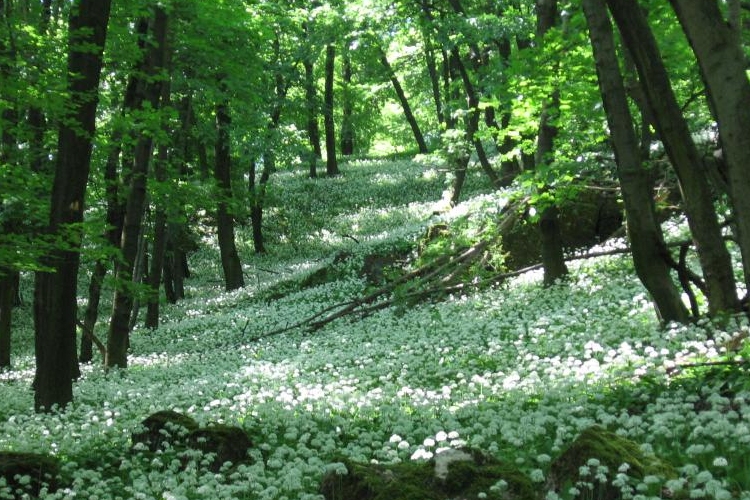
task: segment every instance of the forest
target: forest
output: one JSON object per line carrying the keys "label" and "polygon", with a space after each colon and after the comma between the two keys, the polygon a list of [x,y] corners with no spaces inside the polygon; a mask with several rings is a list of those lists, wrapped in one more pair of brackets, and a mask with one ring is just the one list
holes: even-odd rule
{"label": "forest", "polygon": [[743,0],[231,0],[0,0],[0,499],[176,499],[439,500],[479,498],[519,500],[750,499],[750,2]]}

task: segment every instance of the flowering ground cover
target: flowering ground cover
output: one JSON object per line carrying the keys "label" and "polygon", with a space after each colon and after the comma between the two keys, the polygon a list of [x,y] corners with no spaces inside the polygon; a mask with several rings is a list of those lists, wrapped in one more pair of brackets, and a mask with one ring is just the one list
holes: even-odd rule
{"label": "flowering ground cover", "polygon": [[[574,262],[570,283],[543,290],[540,274],[528,273],[488,289],[433,302],[396,305],[359,320],[341,319],[312,334],[301,329],[262,338],[263,334],[305,318],[330,305],[356,297],[368,285],[354,274],[269,301],[263,293],[285,280],[301,279],[343,249],[355,254],[418,239],[442,202],[443,173],[420,162],[359,161],[348,164],[341,178],[313,181],[292,173],[275,179],[278,203],[267,215],[271,256],[252,257],[248,241],[242,246],[250,285],[231,294],[220,291],[217,251],[208,244],[191,262],[195,269],[186,300],[174,306],[165,305],[162,326],[154,331],[135,329],[128,370],[106,372],[97,365],[85,366],[75,389],[75,402],[63,412],[34,415],[30,383],[33,377],[33,342],[29,303],[16,316],[14,370],[0,374],[0,450],[52,453],[60,458],[67,487],[40,495],[52,499],[320,499],[318,487],[325,472],[347,473],[340,460],[387,463],[429,459],[442,447],[473,447],[513,463],[538,486],[539,498],[587,498],[588,485],[599,480],[614,481],[625,498],[750,498],[750,382],[742,365],[720,364],[741,356],[726,352],[732,338],[747,332],[746,324],[730,319],[720,328],[707,324],[661,328],[626,256],[613,256]],[[147,415],[165,408],[185,413],[202,425],[214,422],[242,426],[253,440],[252,463],[227,467],[218,474],[169,450],[155,455],[131,446],[130,435]],[[629,439],[671,464],[677,472],[670,477],[630,477],[628,464],[606,471],[594,459],[581,473],[584,480],[550,492],[547,482],[551,463],[579,433],[595,424]],[[504,203],[502,194],[482,194],[482,179],[472,177],[467,188],[471,198],[443,219]],[[478,498],[496,498],[503,481]]]}

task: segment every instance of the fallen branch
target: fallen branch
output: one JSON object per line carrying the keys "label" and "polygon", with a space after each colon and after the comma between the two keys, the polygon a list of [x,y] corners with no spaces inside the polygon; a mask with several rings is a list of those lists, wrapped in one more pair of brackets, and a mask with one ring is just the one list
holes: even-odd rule
{"label": "fallen branch", "polygon": [[[462,272],[480,259],[492,241],[483,240],[454,256],[444,255],[361,297],[331,305],[295,323],[252,337],[251,342],[305,327],[308,332],[314,332],[338,319],[354,315],[364,318],[379,310],[396,305],[400,302],[423,300],[443,295],[474,290],[500,283],[506,280],[543,268],[543,263],[535,264],[518,270],[496,274],[482,279],[477,279],[469,283],[456,283]],[[580,260],[631,253],[630,246],[603,251],[567,256],[566,261]],[[684,248],[690,241],[679,241],[666,244],[667,246]],[[688,273],[686,277],[691,281],[695,278]],[[686,268],[683,264],[680,268],[685,272]]]}

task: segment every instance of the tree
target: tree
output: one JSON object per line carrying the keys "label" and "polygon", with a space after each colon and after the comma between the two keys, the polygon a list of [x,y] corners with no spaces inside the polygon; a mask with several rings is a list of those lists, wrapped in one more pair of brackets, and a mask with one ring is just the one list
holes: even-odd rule
{"label": "tree", "polygon": [[[140,135],[136,142],[133,157],[133,162],[129,172],[130,181],[125,209],[121,245],[122,260],[116,271],[116,278],[119,283],[115,291],[113,310],[108,331],[105,366],[125,368],[127,364],[127,351],[131,317],[134,301],[133,291],[129,285],[134,281],[135,272],[139,262],[139,241],[142,237],[142,226],[147,194],[147,182],[153,144],[153,132]],[[136,91],[139,95],[138,99],[144,111],[155,111],[159,109],[165,78],[167,47],[168,14],[161,6],[154,6],[151,18],[142,22],[148,22],[150,39],[146,44],[146,49],[143,58],[136,84]]]}
{"label": "tree", "polygon": [[336,143],[334,113],[334,76],[336,49],[334,43],[329,43],[326,47],[324,104],[323,108],[324,114],[324,126],[326,149],[326,174],[330,177],[339,175],[339,171],[336,154]]}
{"label": "tree", "polygon": [[235,243],[234,224],[234,218],[229,208],[232,197],[231,174],[230,135],[231,118],[229,114],[229,99],[225,95],[216,105],[215,109],[216,131],[215,154],[214,175],[219,192],[219,200],[217,204],[217,233],[226,290],[231,291],[244,286],[244,278],[241,264]]}
{"label": "tree", "polygon": [[750,174],[750,111],[750,85],[746,71],[747,65],[739,40],[739,2],[729,2],[735,7],[731,23],[727,25],[715,1],[695,2],[680,0],[670,0],[696,56],[711,104],[710,108],[714,114],[719,127],[720,141],[726,161],[726,169],[734,216],[733,225],[742,257],[746,290],[750,290]]}
{"label": "tree", "polygon": [[110,0],[78,0],[72,6],[69,20],[68,89],[70,114],[60,122],[57,152],[49,218],[48,233],[62,239],[66,243],[50,251],[43,261],[51,270],[36,272],[34,308],[36,366],[34,385],[36,411],[49,410],[54,406],[66,406],[72,399],[72,380],[78,376],[76,353],[77,293],[77,277],[80,260],[81,228],[90,163],[98,97],[100,74],[111,4]]}
{"label": "tree", "polygon": [[659,318],[664,322],[686,322],[689,314],[682,302],[681,296],[670,276],[669,254],[656,215],[649,172],[641,163],[638,140],[636,136],[616,53],[612,27],[607,13],[605,0],[583,0],[583,8],[588,24],[601,93],[607,117],[626,214],[627,227],[632,250],[632,256],[636,272],[651,296]]}
{"label": "tree", "polygon": [[[562,249],[562,239],[557,207],[551,196],[540,215],[539,221],[542,261],[544,265],[544,285],[551,285],[568,273]],[[554,88],[543,108],[540,118],[535,157],[535,167],[539,168],[551,162],[555,137],[558,135],[557,118],[560,106],[560,93],[559,88]],[[540,43],[551,28],[555,25],[558,16],[557,7],[557,0],[536,0],[537,14],[537,25],[536,36]],[[544,187],[543,194],[549,193],[549,187]]]}
{"label": "tree", "polygon": [[608,6],[618,27],[625,45],[633,58],[647,102],[653,113],[656,128],[679,180],[689,226],[696,243],[698,255],[706,283],[710,314],[738,311],[739,305],[730,257],[723,240],[708,182],[702,166],[702,162],[674,94],[654,36],[638,3],[633,0],[607,0]]}
{"label": "tree", "polygon": [[404,115],[412,131],[420,153],[426,154],[428,151],[423,135],[410,106],[408,100],[395,72],[388,60],[387,56],[383,48],[379,45],[376,46],[379,54],[379,59],[388,77],[392,84],[401,106],[404,112]]}

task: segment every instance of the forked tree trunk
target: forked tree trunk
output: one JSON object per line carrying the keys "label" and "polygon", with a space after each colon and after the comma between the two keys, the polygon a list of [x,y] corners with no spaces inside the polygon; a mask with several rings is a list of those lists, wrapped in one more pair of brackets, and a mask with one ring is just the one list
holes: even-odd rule
{"label": "forked tree trunk", "polygon": [[714,206],[709,184],[702,166],[702,162],[673,91],[653,34],[637,1],[633,0],[606,0],[609,8],[622,36],[623,42],[633,57],[646,98],[653,113],[656,127],[680,183],[688,222],[694,239],[707,288],[710,316],[722,312],[738,311],[740,306],[737,295],[731,260],[723,239]]}
{"label": "forked tree trunk", "polygon": [[34,382],[34,404],[37,411],[49,410],[55,405],[63,407],[72,401],[72,380],[79,375],[76,353],[77,282],[80,259],[80,224],[83,220],[85,194],[88,178],[95,125],[99,81],[111,4],[111,0],[78,0],[72,7],[69,25],[70,50],[67,66],[67,75],[76,75],[67,82],[70,113],[60,126],[48,230],[50,234],[59,234],[61,230],[71,232],[70,225],[77,228],[68,239],[68,248],[52,250],[43,262],[53,268],[53,272],[38,272],[36,276],[34,306],[36,370]]}
{"label": "forked tree trunk", "polygon": [[[156,208],[154,220],[154,231],[150,267],[147,279],[147,283],[152,291],[148,299],[145,328],[156,329],[159,325],[160,302],[159,291],[162,281],[166,243],[167,212],[164,201],[161,201]],[[166,164],[168,160],[167,149],[165,145],[160,145],[157,159],[155,177],[158,182],[166,183]]]}
{"label": "forked tree trunk", "polygon": [[726,162],[737,240],[742,256],[745,287],[750,291],[750,85],[746,71],[746,60],[740,44],[738,35],[740,14],[738,1],[728,2],[736,7],[729,25],[725,22],[716,2],[712,1],[698,1],[670,0],[698,60],[719,129],[721,144]]}
{"label": "forked tree trunk", "polygon": [[[144,213],[146,204],[148,171],[152,153],[152,135],[144,134],[138,140],[135,147],[134,160],[130,176],[129,192],[127,197],[121,245],[122,261],[117,270],[116,280],[120,283],[116,288],[108,333],[105,366],[125,368],[127,364],[127,351],[134,300],[133,293],[126,284],[133,283],[136,267]],[[168,18],[166,12],[160,7],[154,7],[152,31],[154,43],[146,50],[141,71],[150,78],[142,78],[137,85],[137,91],[142,94],[144,103],[148,103],[153,110],[158,110],[164,82],[156,77],[166,66],[167,49],[166,44]]]}
{"label": "forked tree trunk", "polygon": [[683,323],[688,322],[689,314],[681,299],[681,295],[670,275],[670,266],[667,260],[668,253],[656,215],[649,172],[642,167],[638,141],[635,133],[622,77],[620,73],[611,24],[607,13],[605,0],[583,0],[583,8],[588,23],[591,42],[597,69],[599,84],[615,153],[618,174],[625,208],[628,233],[632,250],[632,256],[636,272],[652,298],[658,317],[665,323],[673,321]]}
{"label": "forked tree trunk", "polygon": [[467,139],[474,147],[482,169],[488,177],[493,187],[500,188],[500,180],[490,163],[481,141],[477,136],[480,118],[479,104],[479,98],[467,70],[461,59],[457,48],[454,48],[451,55],[453,63],[457,69],[464,86],[469,113],[466,121]]}

